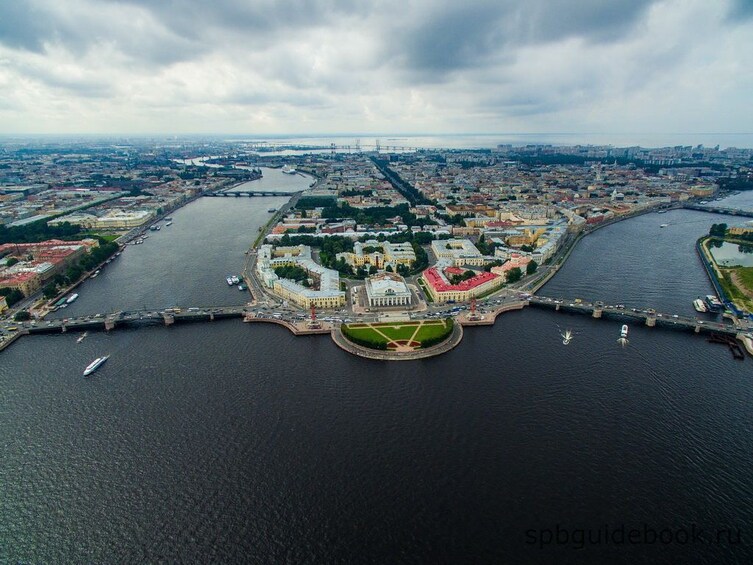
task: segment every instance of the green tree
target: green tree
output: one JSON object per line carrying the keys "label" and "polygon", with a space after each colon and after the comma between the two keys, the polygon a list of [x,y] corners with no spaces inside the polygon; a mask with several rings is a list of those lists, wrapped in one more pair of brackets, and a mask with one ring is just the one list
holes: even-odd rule
{"label": "green tree", "polygon": [[16,289],[6,288],[0,288],[0,296],[5,296],[7,305],[12,306],[20,301],[24,298],[24,294],[20,291]]}
{"label": "green tree", "polygon": [[12,257],[8,259],[6,263],[7,266],[10,267],[18,263],[19,261],[19,259],[15,257]]}
{"label": "green tree", "polygon": [[519,281],[522,277],[522,272],[520,268],[516,267],[507,272],[506,279],[507,283],[513,283]]}
{"label": "green tree", "polygon": [[536,262],[532,260],[527,264],[526,269],[526,275],[530,275],[536,272],[538,266]]}
{"label": "green tree", "polygon": [[25,310],[23,310],[16,312],[14,316],[14,320],[17,321],[27,321],[31,319],[31,316],[29,312]]}
{"label": "green tree", "polygon": [[50,299],[57,295],[57,286],[53,283],[51,282],[45,286],[43,290],[43,294],[46,299]]}
{"label": "green tree", "polygon": [[712,225],[709,231],[709,235],[713,237],[720,237],[722,238],[726,236],[727,228],[728,227],[726,223],[722,223],[718,224],[712,224]]}

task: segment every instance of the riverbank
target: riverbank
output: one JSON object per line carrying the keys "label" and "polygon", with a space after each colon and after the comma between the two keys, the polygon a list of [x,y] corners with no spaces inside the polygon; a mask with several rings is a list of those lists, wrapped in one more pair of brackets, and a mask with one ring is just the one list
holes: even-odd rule
{"label": "riverbank", "polygon": [[712,243],[721,242],[744,245],[750,245],[750,242],[728,238],[719,238],[707,236],[698,240],[697,249],[706,271],[721,300],[728,306],[735,310],[737,315],[749,315],[753,310],[753,291],[745,286],[742,276],[735,267],[724,267],[719,265],[715,259],[709,247]]}

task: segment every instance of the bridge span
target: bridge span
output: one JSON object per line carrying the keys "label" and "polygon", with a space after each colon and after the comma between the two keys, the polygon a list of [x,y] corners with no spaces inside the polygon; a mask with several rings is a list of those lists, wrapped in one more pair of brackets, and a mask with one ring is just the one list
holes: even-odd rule
{"label": "bridge span", "polygon": [[34,325],[24,326],[25,333],[33,334],[38,333],[57,333],[70,331],[93,330],[110,330],[122,327],[130,327],[146,325],[171,325],[177,322],[204,322],[218,319],[241,318],[246,314],[249,306],[224,306],[216,307],[179,309],[121,311],[112,313],[91,315],[42,321]]}
{"label": "bridge span", "polygon": [[606,305],[602,302],[598,301],[591,303],[575,299],[563,299],[534,295],[529,300],[529,305],[541,308],[547,308],[559,311],[578,313],[589,315],[594,318],[609,318],[627,322],[638,322],[650,327],[660,326],[672,329],[693,331],[697,333],[703,332],[723,334],[733,336],[750,331],[750,327],[735,323],[727,323],[675,314],[658,312],[651,308],[639,309]]}
{"label": "bridge span", "polygon": [[261,191],[239,190],[226,190],[228,191],[209,192],[201,195],[205,197],[259,197],[280,196],[291,197],[304,191],[285,192],[279,191]]}
{"label": "bridge span", "polygon": [[685,203],[682,207],[686,209],[711,213],[736,216],[745,217],[753,217],[753,211],[747,210],[704,205],[699,204]]}

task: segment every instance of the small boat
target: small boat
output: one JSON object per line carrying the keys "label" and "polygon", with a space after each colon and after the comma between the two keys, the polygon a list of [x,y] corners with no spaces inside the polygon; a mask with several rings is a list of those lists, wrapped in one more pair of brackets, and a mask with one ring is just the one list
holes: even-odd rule
{"label": "small boat", "polygon": [[81,343],[87,336],[88,335],[88,331],[86,331],[80,335],[77,340],[77,343]]}
{"label": "small boat", "polygon": [[85,369],[82,376],[87,376],[91,374],[97,370],[109,357],[109,355],[105,355],[107,356],[100,357],[91,362]]}
{"label": "small boat", "polygon": [[66,303],[66,304],[70,304],[75,301],[78,297],[79,295],[76,293],[74,293],[67,298]]}
{"label": "small boat", "polygon": [[567,329],[564,333],[560,334],[563,339],[562,343],[564,344],[562,345],[568,345],[572,339],[573,337],[571,330]]}
{"label": "small boat", "polygon": [[698,298],[693,301],[693,305],[696,311],[701,312],[707,312],[708,310],[703,300],[699,298]]}
{"label": "small boat", "polygon": [[244,284],[239,284],[238,286],[238,290],[240,291],[244,291],[248,289],[247,288]]}
{"label": "small boat", "polygon": [[620,337],[623,338],[627,338],[628,336],[628,327],[626,324],[622,326],[621,331]]}
{"label": "small boat", "polygon": [[668,224],[664,223],[666,224],[662,224],[661,223],[660,228],[662,228],[668,227],[669,224]]}
{"label": "small boat", "polygon": [[233,279],[231,275],[227,275],[226,280],[228,286],[233,286]]}
{"label": "small boat", "polygon": [[172,221],[168,221],[165,225],[167,227],[171,226],[172,225]]}

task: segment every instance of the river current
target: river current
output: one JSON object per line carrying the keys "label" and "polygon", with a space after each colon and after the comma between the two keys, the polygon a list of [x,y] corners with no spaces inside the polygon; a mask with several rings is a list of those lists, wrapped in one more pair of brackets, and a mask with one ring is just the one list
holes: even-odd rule
{"label": "river current", "polygon": [[[376,362],[349,356],[325,337],[296,338],[281,327],[231,321],[91,333],[80,345],[74,333],[23,338],[0,355],[0,562],[45,563],[223,562],[286,563],[610,562],[631,563],[691,562],[748,563],[753,555],[753,358],[735,362],[727,350],[693,334],[634,325],[627,348],[617,343],[621,323],[529,308],[502,316],[493,328],[469,328],[461,345],[443,356],[415,362]],[[243,303],[245,295],[224,283],[226,274],[241,272],[245,250],[283,198],[203,198],[172,214],[175,223],[126,251],[96,278],[83,284],[69,314],[142,308]],[[686,314],[693,312],[691,300],[712,290],[692,245],[720,217],[689,210],[647,215],[606,227],[585,238],[541,294],[601,300]],[[297,190],[311,180],[265,170],[266,188]],[[80,373],[92,359],[107,352],[112,358],[90,379]],[[644,543],[619,542],[619,528],[644,530]],[[671,543],[650,542],[650,530],[675,532]],[[683,543],[679,531],[701,528],[701,538]],[[558,333],[566,326],[574,331],[574,340],[565,347]],[[613,535],[609,542],[595,535],[606,527]],[[581,545],[579,531],[592,534]]]}

